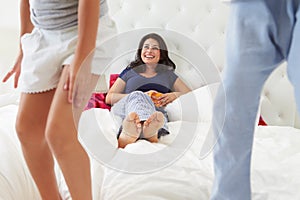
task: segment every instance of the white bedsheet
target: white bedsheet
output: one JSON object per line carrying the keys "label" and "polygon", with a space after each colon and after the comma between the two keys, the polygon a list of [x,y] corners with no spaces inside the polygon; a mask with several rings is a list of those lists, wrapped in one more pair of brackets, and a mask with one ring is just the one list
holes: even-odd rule
{"label": "white bedsheet", "polygon": [[[186,199],[197,200],[201,199],[205,200],[209,198],[213,180],[213,175],[212,152],[203,160],[199,160],[200,148],[201,144],[207,131],[209,127],[209,123],[195,123],[180,121],[169,123],[171,134],[175,132],[180,127],[184,126],[188,127],[193,126],[197,127],[198,138],[190,147],[180,159],[168,166],[154,172],[134,174],[125,172],[117,169],[109,163],[102,162],[104,157],[99,158],[99,155],[106,153],[105,148],[101,150],[103,144],[100,140],[101,131],[105,130],[105,136],[110,142],[110,146],[116,149],[116,140],[115,136],[116,126],[109,123],[113,121],[108,111],[98,109],[94,109],[84,113],[80,134],[81,141],[92,156],[103,164],[98,170],[98,177],[94,175],[94,179],[98,180],[98,185],[96,189],[96,199],[112,200],[146,199]],[[300,185],[300,171],[298,168],[300,165],[300,130],[290,127],[266,126],[268,127],[258,127],[255,135],[252,168],[252,178],[253,200],[281,200],[289,199],[293,200],[300,199],[300,192],[298,189]],[[173,141],[175,134],[162,139],[161,143],[155,144],[143,140],[127,146],[124,151],[133,154],[148,154],[164,148]],[[121,169],[124,169],[132,164],[124,158]],[[102,129],[94,129],[95,125],[92,118],[95,118]],[[146,159],[143,166],[151,165],[151,161]],[[119,153],[117,149],[116,152],[109,154],[112,158]],[[152,162],[157,162],[154,158]],[[107,147],[106,150],[111,151]]]}
{"label": "white bedsheet", "polygon": [[[199,138],[190,147],[177,161],[155,172],[143,173],[137,174],[122,172],[103,165],[93,159],[93,184],[95,200],[134,199],[201,199],[205,200],[209,198],[210,191],[213,179],[212,153],[203,160],[198,159],[200,150],[198,147],[204,137],[201,133],[206,132],[209,127],[209,123],[195,123],[179,121],[170,123],[170,131],[173,133],[183,126],[187,127],[196,126]],[[253,200],[296,200],[300,199],[300,172],[299,168],[300,164],[300,130],[290,127],[268,126],[264,127],[258,127],[255,135],[252,168],[252,178]],[[17,109],[17,105],[7,105],[0,108],[0,154],[1,158],[0,167],[0,199],[11,200],[32,200],[39,199],[38,193],[22,157],[21,150],[14,130],[14,126]],[[97,159],[97,152],[93,152],[93,148],[100,149],[101,141],[96,140],[100,132],[93,132],[90,113],[99,113],[96,115],[107,119],[101,122],[109,122],[108,111],[98,109],[94,109],[83,114],[89,120],[83,123],[89,127],[90,132],[86,131],[80,133],[80,138],[92,157]],[[172,134],[167,137],[163,138],[159,144],[152,144],[146,141],[140,141],[134,144],[128,145],[125,151],[129,153],[137,153],[141,154],[158,151],[160,149],[164,148],[173,141],[176,134]],[[110,146],[116,149],[116,140],[115,135],[105,136],[109,138]],[[116,127],[110,125],[105,131],[115,131]],[[124,161],[122,168],[128,167],[131,163]],[[90,134],[94,134],[92,138],[93,143],[89,141]],[[151,160],[145,160],[151,164]]]}
{"label": "white bedsheet", "polygon": [[3,200],[39,200],[40,198],[39,194],[35,185],[28,170],[29,169],[25,166],[25,162],[22,156],[21,150],[15,131],[14,125],[18,106],[13,104],[0,107],[0,156],[1,160],[0,165],[0,199]]}
{"label": "white bedsheet", "polygon": [[291,127],[271,126],[266,126],[258,128],[254,139],[252,173],[252,185],[253,191],[261,196],[261,200],[265,199],[270,200],[296,200],[300,199],[300,169],[299,171],[300,163],[300,130]]}
{"label": "white bedsheet", "polygon": [[[80,139],[92,157],[101,162],[103,166],[98,168],[99,187],[96,195],[96,199],[110,200],[119,199],[125,200],[140,199],[170,199],[174,200],[191,199],[208,199],[213,178],[211,156],[204,160],[197,159],[197,148],[191,144],[183,155],[178,155],[177,160],[169,163],[167,161],[165,166],[152,165],[154,161],[163,163],[163,161],[155,159],[155,157],[148,159],[143,159],[143,163],[135,162],[120,158],[119,153],[126,152],[133,155],[138,154],[146,157],[153,156],[152,152],[158,152],[166,148],[168,144],[174,140],[174,134],[163,138],[160,143],[150,143],[144,140],[140,140],[137,142],[126,146],[125,150],[117,150],[117,141],[116,136],[117,126],[109,112],[102,109],[94,109],[86,111],[82,117],[80,127]],[[169,124],[170,131],[174,133],[180,128],[191,127],[197,128],[199,132],[205,132],[209,127],[208,123],[200,126],[196,123],[176,121]],[[99,131],[104,131],[104,135],[112,148],[104,147]],[[121,159],[119,168],[114,163],[117,158]],[[112,158],[102,157],[98,157],[104,154],[109,154]],[[92,119],[99,119],[98,124]],[[140,169],[145,166],[145,173]],[[137,173],[131,170],[137,168]],[[99,124],[101,129],[95,128]],[[131,166],[135,164],[141,167]],[[149,166],[153,166],[153,168],[146,168]],[[112,152],[114,148],[116,152]]]}
{"label": "white bedsheet", "polygon": [[[108,200],[123,199],[121,200],[143,199],[147,200],[162,199],[170,199],[174,200],[191,199],[199,200],[200,199],[209,199],[209,193],[212,183],[212,171],[206,167],[207,161],[202,162],[198,159],[195,156],[191,151],[187,151],[177,162],[156,172],[141,174],[130,174],[128,173],[115,171],[114,169],[106,168],[103,183],[101,194],[103,199]],[[151,145],[145,141],[139,141],[134,148],[136,150],[140,150],[144,148],[144,146]],[[157,146],[152,144],[154,149]]]}

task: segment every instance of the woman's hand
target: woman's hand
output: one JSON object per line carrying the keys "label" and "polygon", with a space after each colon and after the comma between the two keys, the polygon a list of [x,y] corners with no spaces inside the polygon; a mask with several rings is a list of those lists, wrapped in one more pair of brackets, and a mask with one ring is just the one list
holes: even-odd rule
{"label": "woman's hand", "polygon": [[170,92],[172,93],[167,93],[163,94],[159,97],[157,99],[159,107],[162,107],[167,105],[175,100],[178,96],[175,92]]}
{"label": "woman's hand", "polygon": [[155,106],[160,107],[166,106],[168,104],[174,101],[178,96],[175,92],[167,93],[164,94],[156,91],[155,90],[152,90],[145,92],[148,96],[150,96],[155,105]]}
{"label": "woman's hand", "polygon": [[6,82],[13,74],[15,75],[14,80],[14,88],[17,88],[18,86],[19,77],[21,72],[21,64],[23,56],[23,54],[21,50],[20,52],[13,67],[6,75],[3,79],[2,82]]}
{"label": "woman's hand", "polygon": [[160,93],[154,90],[150,90],[144,93],[147,94],[149,96],[156,107],[160,107],[161,106],[159,102],[158,103],[158,98],[163,94],[161,93]]}

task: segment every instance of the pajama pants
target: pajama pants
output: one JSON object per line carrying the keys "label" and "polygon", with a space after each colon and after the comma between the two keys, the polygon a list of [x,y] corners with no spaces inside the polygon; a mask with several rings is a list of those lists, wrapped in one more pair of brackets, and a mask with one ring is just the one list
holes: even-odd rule
{"label": "pajama pants", "polygon": [[148,119],[154,112],[159,111],[163,113],[165,117],[165,123],[163,128],[167,130],[167,126],[166,123],[168,120],[166,111],[161,108],[156,108],[150,97],[146,94],[140,91],[134,91],[126,96],[120,100],[115,104],[113,106],[111,110],[113,114],[119,116],[123,121],[127,115],[132,112],[133,112],[137,113],[140,119],[140,121],[144,121]]}
{"label": "pajama pants", "polygon": [[288,76],[294,88],[295,95],[299,112],[300,98],[300,7],[299,0],[235,0],[230,4],[231,8],[228,27],[227,25],[226,64],[223,73],[223,87],[219,89],[214,105],[213,126],[217,142],[214,148],[214,160],[215,180],[213,186],[211,200],[251,200],[250,170],[253,139],[256,119],[262,88],[266,80],[274,69],[283,61],[287,61],[288,65]]}

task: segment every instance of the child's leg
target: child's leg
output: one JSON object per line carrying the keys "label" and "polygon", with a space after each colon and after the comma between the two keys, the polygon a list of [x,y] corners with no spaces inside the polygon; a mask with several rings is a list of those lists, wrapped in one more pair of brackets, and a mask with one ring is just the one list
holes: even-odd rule
{"label": "child's leg", "polygon": [[55,90],[47,92],[34,94],[22,94],[19,106],[19,109],[16,124],[16,129],[21,145],[24,157],[28,166],[32,176],[39,190],[41,196],[43,200],[59,200],[60,198],[54,172],[54,164],[53,157],[51,153],[47,143],[45,139],[45,130],[47,118],[49,110]]}
{"label": "child's leg", "polygon": [[77,136],[77,132],[73,115],[72,105],[68,101],[68,92],[63,89],[65,82],[66,84],[69,67],[64,67],[56,92],[53,99],[48,118],[46,132],[46,136],[51,150],[54,154],[62,171],[73,200],[90,200],[92,199],[90,167],[89,158],[87,154],[79,142]]}

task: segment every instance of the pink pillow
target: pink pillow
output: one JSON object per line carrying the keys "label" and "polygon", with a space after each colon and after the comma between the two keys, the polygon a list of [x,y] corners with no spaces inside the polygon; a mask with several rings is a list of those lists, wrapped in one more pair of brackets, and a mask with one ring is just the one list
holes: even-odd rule
{"label": "pink pillow", "polygon": [[260,126],[267,126],[266,122],[263,120],[262,116],[260,116],[258,124]]}
{"label": "pink pillow", "polygon": [[112,86],[115,82],[119,76],[119,74],[112,74],[110,75],[109,88],[111,88]]}
{"label": "pink pillow", "polygon": [[93,108],[101,108],[110,110],[111,108],[111,106],[105,103],[105,100],[107,93],[93,93],[90,99],[89,100],[88,104],[86,105],[85,110],[87,110]]}
{"label": "pink pillow", "polygon": [[[90,99],[85,108],[85,110],[87,110],[93,108],[99,108],[106,109],[110,110],[111,109],[111,105],[106,104],[105,101],[105,100],[107,93],[99,93],[96,92],[92,94]],[[111,88],[113,84],[114,84],[116,80],[119,76],[119,74],[112,74],[110,75],[109,88]]]}

